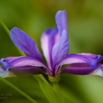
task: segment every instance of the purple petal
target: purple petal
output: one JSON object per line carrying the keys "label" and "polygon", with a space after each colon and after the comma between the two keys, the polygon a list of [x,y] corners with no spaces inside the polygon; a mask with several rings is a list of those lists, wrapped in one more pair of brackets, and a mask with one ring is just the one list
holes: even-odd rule
{"label": "purple petal", "polygon": [[89,53],[82,53],[79,55],[83,55],[90,58],[94,59],[98,62],[102,60],[103,58],[103,56],[99,55],[97,55]]}
{"label": "purple petal", "polygon": [[10,35],[12,40],[15,44],[17,47],[18,47],[24,52],[30,55],[31,56],[36,57],[34,58],[42,59],[42,56],[38,49],[35,41],[31,38],[30,37],[29,35],[28,35],[23,31],[18,28],[15,27],[11,30]]}
{"label": "purple petal", "polygon": [[12,70],[16,68],[17,68],[19,71],[22,67],[24,72],[24,69],[29,69],[29,68],[33,69],[34,68],[34,72],[36,72],[36,69],[35,68],[37,68],[37,71],[41,71],[36,67],[43,67],[44,69],[48,74],[49,75],[51,75],[51,72],[44,63],[40,60],[33,57],[28,56],[24,56],[22,57],[17,57],[19,58],[15,57],[14,58],[16,59],[11,60],[8,58],[12,58],[14,57],[10,57],[1,59],[1,62],[3,65],[7,70],[11,68],[12,68]]}
{"label": "purple petal", "polygon": [[20,56],[18,57],[9,57],[0,59],[0,62],[3,63],[5,61],[11,62],[12,61],[19,58],[23,57],[24,56]]}
{"label": "purple petal", "polygon": [[9,57],[0,59],[0,61],[3,65],[4,68],[2,69],[7,70],[11,67],[10,66],[9,62],[13,62],[12,61],[22,57],[24,56],[20,56],[18,57]]}
{"label": "purple petal", "polygon": [[[79,63],[80,64],[81,63],[82,64],[83,63],[84,64],[85,63],[85,64],[88,64],[89,66],[93,67],[91,68],[92,71],[92,68],[94,68],[95,69],[97,67],[97,63],[98,63],[97,59],[96,60],[79,54],[69,54],[69,55],[67,55],[67,57],[63,60],[58,65],[56,65],[56,67],[55,67],[55,74],[58,74],[61,70],[60,67],[66,64],[70,65],[71,64],[77,63],[78,64]],[[58,73],[57,73],[58,72]]]}
{"label": "purple petal", "polygon": [[[65,10],[61,11],[58,11],[55,17],[58,29],[59,29],[59,31],[60,37],[62,34],[62,32],[64,28],[67,32],[68,31],[67,20],[67,15]],[[68,33],[67,34],[68,36]]]}
{"label": "purple petal", "polygon": [[68,73],[82,75],[86,75],[91,73],[94,69],[92,66],[91,68],[89,64],[80,63],[82,64],[71,64],[64,69],[63,68],[62,73]]}
{"label": "purple petal", "polygon": [[60,39],[53,47],[52,53],[53,67],[59,63],[67,56],[69,49],[69,43],[67,34],[66,30],[63,30],[62,35],[60,38]]}
{"label": "purple petal", "polygon": [[39,66],[40,67],[41,66],[46,67],[45,63],[44,65],[43,62],[33,57],[27,56],[25,56],[14,60],[11,62],[10,63],[11,67],[15,67],[24,66]]}
{"label": "purple petal", "polygon": [[35,67],[31,66],[23,66],[25,67],[20,67],[10,68],[10,70],[8,70],[17,76],[21,75],[19,76],[24,75],[38,74],[45,74],[45,72],[41,69],[34,66]]}
{"label": "purple petal", "polygon": [[96,68],[94,69],[92,66],[91,68],[89,64],[86,64],[82,63],[78,64],[74,63],[76,64],[71,64],[63,70],[62,71],[61,73],[68,73],[82,75],[96,75],[103,76],[103,64],[100,64],[98,63]]}
{"label": "purple petal", "polygon": [[28,57],[24,56],[26,57],[22,57],[11,62],[10,64],[11,68],[20,67],[29,66],[42,67],[47,71],[51,72],[49,71],[51,70],[48,70],[47,66],[41,61],[37,59],[36,59],[33,57]]}
{"label": "purple petal", "polygon": [[96,59],[98,56],[94,54],[83,52],[85,53],[82,53],[80,54],[91,58]]}
{"label": "purple petal", "polygon": [[91,67],[96,68],[98,60],[97,62],[97,59],[93,59],[79,54],[69,54],[62,62],[58,64],[58,66],[67,64],[80,63],[86,63],[90,65]]}
{"label": "purple petal", "polygon": [[52,29],[48,29],[42,34],[41,41],[41,45],[43,52],[44,55],[46,59],[49,69],[52,70],[52,49],[54,44],[58,41],[60,37],[58,33],[58,29],[56,28]]}

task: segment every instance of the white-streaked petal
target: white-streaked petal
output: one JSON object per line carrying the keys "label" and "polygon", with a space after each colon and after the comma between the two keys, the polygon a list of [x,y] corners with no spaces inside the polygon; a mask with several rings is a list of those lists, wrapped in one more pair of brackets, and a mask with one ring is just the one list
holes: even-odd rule
{"label": "white-streaked petal", "polygon": [[41,44],[42,50],[47,62],[49,68],[51,71],[53,67],[51,66],[53,65],[52,62],[52,49],[54,44],[59,40],[60,36],[58,33],[58,29],[57,28],[51,29],[50,28],[48,29],[42,34],[41,39]]}
{"label": "white-streaked petal", "polygon": [[[85,63],[89,65],[93,68],[95,69],[97,65],[97,62],[99,62],[95,60],[85,56],[78,54],[68,54],[70,55],[66,55],[68,56],[63,60],[57,65],[56,65],[55,69],[55,73],[56,71],[60,72],[61,70],[58,71],[58,68],[61,66],[68,64],[68,65],[71,64],[78,63],[76,64],[81,63],[85,64],[83,63]],[[73,70],[73,72],[74,72],[74,71]],[[57,74],[57,73],[56,72],[56,74]]]}
{"label": "white-streaked petal", "polygon": [[101,69],[97,69],[95,70],[91,73],[88,75],[96,75],[103,76],[102,71]]}
{"label": "white-streaked petal", "polygon": [[[70,55],[66,55],[68,56],[57,65],[60,65],[58,66],[67,64],[80,63],[87,63],[93,67],[95,68],[97,64],[97,61],[94,60],[85,56],[77,54],[68,54]],[[94,62],[95,62],[95,63],[94,64]]]}
{"label": "white-streaked petal", "polygon": [[0,77],[4,78],[8,77],[12,77],[17,76],[8,70],[4,71],[2,68],[2,66],[0,66]]}
{"label": "white-streaked petal", "polygon": [[89,74],[92,75],[96,75],[103,76],[103,64],[99,64],[99,66],[97,66],[97,68],[91,73]]}
{"label": "white-streaked petal", "polygon": [[24,56],[24,57],[19,58],[9,63],[10,65],[9,69],[10,68],[23,67],[29,66],[42,67],[43,67],[46,72],[50,74],[51,74],[51,72],[45,64],[40,60],[33,57],[28,56]]}
{"label": "white-streaked petal", "polygon": [[[23,71],[27,71],[31,72],[32,71],[35,73],[39,73],[39,71],[42,75],[43,74],[42,70],[39,70],[41,69],[37,67],[43,67],[45,71],[48,75],[52,75],[51,71],[50,71],[46,65],[40,60],[36,58],[29,56],[23,56],[21,57],[11,57],[3,58],[0,60],[4,68],[2,69],[5,70],[5,71],[10,69],[10,68],[14,69],[12,68],[16,69],[14,68],[18,69],[19,72],[19,70]],[[29,70],[30,68],[30,71]]]}

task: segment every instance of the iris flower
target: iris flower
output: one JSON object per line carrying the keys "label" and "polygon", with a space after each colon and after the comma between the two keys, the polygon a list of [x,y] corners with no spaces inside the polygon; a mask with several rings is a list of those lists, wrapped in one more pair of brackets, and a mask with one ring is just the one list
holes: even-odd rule
{"label": "iris flower", "polygon": [[[42,55],[38,49],[38,48],[35,41],[28,35],[23,31],[18,28],[15,27],[11,30],[10,35],[10,36],[12,40],[18,48],[19,48],[25,53],[29,55],[30,56],[28,56],[8,57],[0,59],[0,61],[2,64],[0,67],[1,74],[0,75],[1,76],[3,77],[8,76],[13,74],[17,75],[26,74],[46,74],[52,77],[56,77],[58,74],[63,73],[68,73],[82,75],[95,74],[103,76],[102,75],[102,71],[103,65],[99,63],[103,58],[103,56],[89,53],[73,54],[68,54],[69,48],[68,30],[67,21],[67,15],[65,10],[62,11],[58,11],[55,17],[57,26],[53,29],[50,28],[45,31],[42,35],[40,41],[41,39],[41,46],[43,53],[44,56],[47,62],[47,66],[42,60]],[[63,65],[68,65],[63,69],[62,70]]]}

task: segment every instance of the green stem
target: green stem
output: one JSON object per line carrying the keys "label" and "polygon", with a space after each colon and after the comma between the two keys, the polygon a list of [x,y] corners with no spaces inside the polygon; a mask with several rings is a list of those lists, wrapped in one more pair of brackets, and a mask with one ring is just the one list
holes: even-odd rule
{"label": "green stem", "polygon": [[55,92],[59,95],[62,100],[63,103],[65,103],[62,92],[61,91],[60,87],[58,83],[53,83],[53,88]]}
{"label": "green stem", "polygon": [[11,83],[5,79],[1,77],[0,76],[0,80],[6,84],[11,87],[17,91],[29,100],[33,103],[38,103],[36,101],[24,92]]}
{"label": "green stem", "polygon": [[9,36],[10,34],[10,32],[6,25],[1,21],[0,22],[4,29],[7,33]]}
{"label": "green stem", "polygon": [[49,77],[49,79],[53,86],[54,91],[55,91],[62,100],[63,103],[65,103],[63,95],[60,88],[58,82],[59,84],[60,79],[60,75],[55,76],[57,77]]}
{"label": "green stem", "polygon": [[[1,24],[8,35],[10,38],[10,32],[6,25],[1,21],[0,22]],[[25,52],[24,54],[16,45],[14,45],[20,54],[20,55],[25,56]],[[13,44],[14,44],[14,43],[13,42]]]}

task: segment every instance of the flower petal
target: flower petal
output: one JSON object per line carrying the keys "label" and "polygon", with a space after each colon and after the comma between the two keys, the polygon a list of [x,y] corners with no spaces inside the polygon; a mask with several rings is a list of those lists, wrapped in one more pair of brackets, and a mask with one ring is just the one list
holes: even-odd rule
{"label": "flower petal", "polygon": [[67,32],[66,30],[63,30],[62,35],[60,38],[60,39],[53,47],[52,53],[53,67],[59,63],[67,56],[69,49],[69,44]]}
{"label": "flower petal", "polygon": [[[64,28],[67,32],[68,30],[67,19],[67,15],[65,10],[61,11],[58,11],[55,17],[58,29],[59,29],[59,31],[60,37],[62,34],[62,32]],[[68,33],[67,34],[68,36]]]}
{"label": "flower petal", "polygon": [[96,59],[98,56],[94,54],[83,52],[85,53],[82,53],[80,54],[91,58]]}
{"label": "flower petal", "polygon": [[[7,77],[15,76],[13,73],[7,70],[6,69],[5,67],[1,66],[0,67],[0,77],[4,78]],[[5,70],[6,70],[6,71],[5,72]]]}
{"label": "flower petal", "polygon": [[81,63],[80,64],[76,63],[77,64],[71,64],[64,69],[63,69],[62,73],[68,73],[82,75],[86,75],[91,73],[94,69],[92,66],[91,68],[89,64]]}
{"label": "flower petal", "polygon": [[8,70],[10,67],[9,63],[12,62],[12,61],[22,57],[24,56],[19,56],[17,57],[9,57],[0,59],[0,61],[3,65],[4,69],[3,67],[4,70]]}
{"label": "flower petal", "polygon": [[75,64],[71,64],[64,69],[63,69],[61,73],[68,73],[82,75],[96,75],[103,76],[103,64],[97,63],[97,67],[95,68],[91,67],[89,64],[83,63],[73,63]]}
{"label": "flower petal", "polygon": [[17,57],[9,57],[0,59],[0,62],[3,63],[5,61],[11,62],[12,61],[19,58],[23,57],[24,56],[19,56]]}
{"label": "flower petal", "polygon": [[23,31],[18,28],[15,27],[11,30],[10,35],[12,40],[15,44],[17,47],[18,47],[24,52],[30,55],[31,56],[36,57],[34,58],[42,59],[42,56],[38,49],[35,41],[28,35]]}
{"label": "flower petal", "polygon": [[34,66],[35,67],[31,66],[26,66],[22,67],[18,67],[10,68],[10,70],[8,70],[17,76],[27,75],[36,74],[45,74],[45,72],[41,69]]}
{"label": "flower petal", "polygon": [[[56,64],[55,71],[56,76],[60,71],[61,73],[61,68],[60,67],[66,64],[69,64],[67,65],[78,63],[76,64],[80,63],[78,64],[82,63],[81,64],[83,63],[84,65],[84,63],[89,65],[91,67],[93,68],[89,68],[87,69],[93,70],[91,69],[94,68],[95,69],[97,67],[98,59],[89,58],[89,57],[78,54],[68,54],[70,55],[66,55],[68,56],[63,60],[57,65]],[[99,56],[98,56],[98,57],[102,58]],[[76,69],[75,67],[74,70]],[[82,69],[82,68],[81,67],[81,69]],[[65,70],[65,69],[64,68],[64,70]],[[74,71],[73,70],[73,72],[74,72]]]}
{"label": "flower petal", "polygon": [[79,54],[71,54],[67,55],[67,56],[62,62],[58,64],[58,66],[67,64],[80,63],[86,63],[90,65],[91,67],[96,68],[98,60],[99,59],[93,59]]}
{"label": "flower petal", "polygon": [[57,27],[53,29],[48,29],[42,34],[41,39],[41,45],[43,52],[44,55],[46,59],[49,69],[52,70],[52,48],[55,43],[59,40],[60,36],[58,33],[58,31]]}
{"label": "flower petal", "polygon": [[98,63],[98,65],[96,69],[91,73],[89,74],[92,75],[96,75],[103,76],[103,64]]}
{"label": "flower petal", "polygon": [[[2,59],[1,58],[1,62],[6,69],[7,70],[11,68],[13,69],[11,70],[15,69],[15,68],[20,70],[22,67],[24,72],[24,69],[27,69],[25,71],[30,68],[31,69],[35,68],[34,69],[34,72],[40,71],[37,67],[43,67],[44,69],[48,74],[48,75],[52,75],[51,71],[50,71],[44,63],[40,60],[30,56],[22,56],[24,57],[19,57],[15,59],[14,58],[11,62],[10,59],[7,58],[11,58],[10,57]],[[36,68],[38,69],[36,71],[35,67]]]}
{"label": "flower petal", "polygon": [[91,73],[89,74],[92,75],[96,75],[103,76],[103,71],[99,68],[97,69],[96,69]]}
{"label": "flower petal", "polygon": [[99,55],[97,55],[89,53],[82,53],[79,55],[83,55],[90,58],[94,59],[98,62],[102,60],[103,58],[103,56]]}

